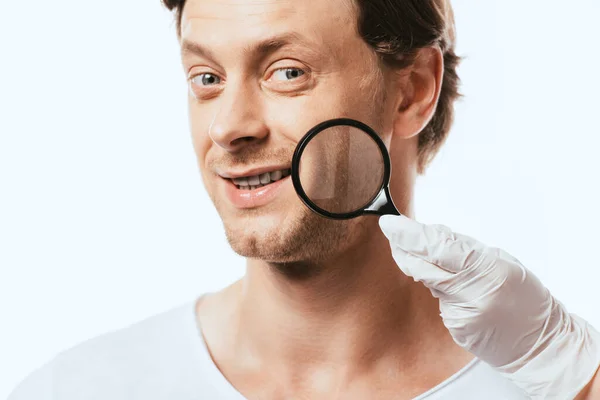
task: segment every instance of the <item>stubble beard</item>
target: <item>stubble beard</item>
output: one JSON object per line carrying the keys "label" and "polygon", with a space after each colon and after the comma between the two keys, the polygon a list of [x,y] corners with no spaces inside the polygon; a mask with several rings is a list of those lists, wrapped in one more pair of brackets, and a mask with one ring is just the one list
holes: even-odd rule
{"label": "stubble beard", "polygon": [[[287,264],[300,262],[319,263],[326,259],[336,245],[345,239],[348,233],[347,224],[343,222],[324,218],[311,211],[307,207],[294,205],[278,227],[272,227],[267,230],[252,229],[252,226],[243,226],[235,221],[230,222],[224,221],[225,230],[228,242],[236,253],[247,258],[259,259],[272,264]],[[257,214],[261,214],[261,210],[256,210]],[[252,221],[251,217],[246,221]]]}
{"label": "stubble beard", "polygon": [[272,268],[288,278],[300,280],[311,278],[323,272],[323,268],[327,261],[339,254],[350,244],[355,221],[329,219],[316,214],[300,203],[292,205],[286,210],[287,214],[282,223],[278,226],[265,229],[259,225],[253,226],[253,219],[260,220],[262,215],[273,210],[260,209],[246,210],[245,218],[229,218],[221,211],[218,202],[215,205],[222,219],[227,240],[234,252],[245,258],[262,260]]}

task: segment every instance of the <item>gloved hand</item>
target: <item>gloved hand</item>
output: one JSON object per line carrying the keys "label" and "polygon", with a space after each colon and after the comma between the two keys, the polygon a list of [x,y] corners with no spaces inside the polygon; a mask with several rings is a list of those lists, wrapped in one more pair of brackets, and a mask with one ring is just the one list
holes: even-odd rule
{"label": "gloved hand", "polygon": [[390,242],[393,257],[402,271],[425,285],[439,301],[441,317],[456,343],[490,365],[522,389],[533,399],[551,399],[562,400],[573,399],[590,382],[600,363],[600,333],[581,318],[568,312],[540,281],[515,258],[501,249],[490,247],[470,237],[453,232],[443,225],[425,225],[404,216],[384,215],[379,220],[380,227]]}

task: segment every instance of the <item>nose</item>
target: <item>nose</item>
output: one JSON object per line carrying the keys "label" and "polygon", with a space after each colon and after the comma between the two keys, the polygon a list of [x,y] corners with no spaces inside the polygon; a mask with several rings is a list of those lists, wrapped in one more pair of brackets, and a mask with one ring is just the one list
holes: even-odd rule
{"label": "nose", "polygon": [[247,88],[240,88],[236,90],[226,91],[222,93],[219,100],[220,104],[211,124],[209,128],[209,135],[213,142],[225,150],[234,153],[249,145],[254,144],[263,140],[268,136],[268,129],[262,115],[262,108],[258,94],[252,92],[252,90]]}

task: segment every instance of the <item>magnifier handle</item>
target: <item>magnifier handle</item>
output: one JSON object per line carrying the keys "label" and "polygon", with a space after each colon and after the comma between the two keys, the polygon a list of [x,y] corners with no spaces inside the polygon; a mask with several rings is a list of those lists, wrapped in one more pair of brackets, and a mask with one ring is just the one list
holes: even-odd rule
{"label": "magnifier handle", "polygon": [[364,210],[364,214],[387,215],[401,215],[397,208],[395,206],[392,199],[387,186],[381,191],[375,200],[371,204],[368,208]]}
{"label": "magnifier handle", "polygon": [[394,204],[390,201],[385,203],[382,207],[377,210],[379,215],[397,215],[397,216],[401,215],[399,211],[396,208]]}

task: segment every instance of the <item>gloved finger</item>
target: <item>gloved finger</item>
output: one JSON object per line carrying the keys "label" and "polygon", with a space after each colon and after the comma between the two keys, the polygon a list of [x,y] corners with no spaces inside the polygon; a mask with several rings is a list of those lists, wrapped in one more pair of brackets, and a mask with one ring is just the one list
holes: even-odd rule
{"label": "gloved finger", "polygon": [[445,225],[429,225],[423,224],[404,216],[385,215],[379,218],[379,224],[383,232],[393,246],[403,249],[404,251],[438,266],[440,268],[456,273],[466,268],[478,259],[479,250],[486,246],[471,237],[455,233]]}
{"label": "gloved finger", "polygon": [[396,263],[399,267],[406,275],[412,277],[416,282],[421,282],[431,290],[438,292],[447,292],[455,285],[456,275],[425,260],[404,251],[403,249],[397,247],[392,249],[392,255]]}

